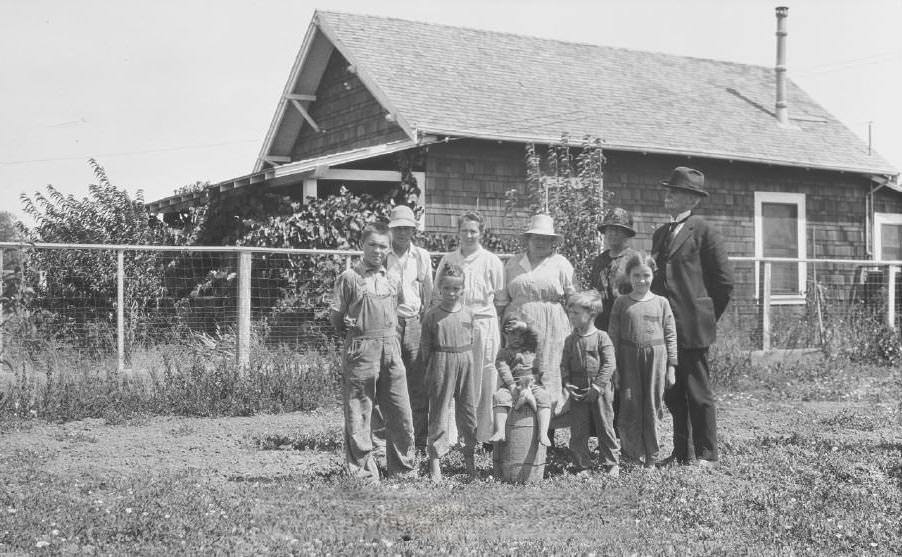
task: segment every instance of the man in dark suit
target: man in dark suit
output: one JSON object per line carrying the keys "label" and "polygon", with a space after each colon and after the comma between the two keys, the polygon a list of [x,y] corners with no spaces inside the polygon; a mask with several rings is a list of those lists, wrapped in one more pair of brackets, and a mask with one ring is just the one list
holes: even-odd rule
{"label": "man in dark suit", "polygon": [[717,461],[716,409],[714,397],[709,381],[708,349],[715,339],[717,322],[728,304],[733,287],[731,269],[721,235],[701,217],[692,214],[692,210],[709,194],[704,189],[704,175],[696,169],[677,167],[669,179],[661,182],[666,188],[664,204],[673,221],[654,232],[652,253],[657,265],[651,290],[669,300],[676,321],[678,350],[678,362],[675,385],[665,393],[665,402],[673,417],[674,431],[674,451],[668,461],[689,464],[695,456],[699,465],[708,466]]}

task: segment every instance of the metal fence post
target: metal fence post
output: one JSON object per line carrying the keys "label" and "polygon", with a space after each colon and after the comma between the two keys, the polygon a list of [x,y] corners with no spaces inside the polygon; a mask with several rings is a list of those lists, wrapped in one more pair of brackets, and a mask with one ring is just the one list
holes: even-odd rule
{"label": "metal fence post", "polygon": [[889,265],[887,268],[887,303],[886,318],[887,326],[892,330],[896,330],[896,313],[895,309],[897,301],[896,296],[896,290],[897,278],[899,269],[893,265]]}
{"label": "metal fence post", "polygon": [[124,329],[125,325],[124,314],[124,250],[117,250],[117,308],[116,312],[117,334],[117,371],[122,372],[125,368],[125,338]]}
{"label": "metal fence post", "polygon": [[761,275],[762,282],[760,286],[761,294],[761,318],[762,332],[761,349],[768,352],[771,348],[771,288],[772,262],[766,261],[762,263],[763,267],[763,271]]}
{"label": "metal fence post", "polygon": [[250,361],[249,352],[250,347],[251,303],[251,281],[252,251],[241,251],[239,255],[238,282],[238,306],[237,310],[238,316],[237,347],[236,353],[238,365],[243,367],[248,365]]}

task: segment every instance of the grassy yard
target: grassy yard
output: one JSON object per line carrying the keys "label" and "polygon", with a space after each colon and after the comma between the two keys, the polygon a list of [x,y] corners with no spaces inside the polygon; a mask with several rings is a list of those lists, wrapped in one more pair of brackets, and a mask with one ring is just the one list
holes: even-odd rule
{"label": "grassy yard", "polygon": [[603,554],[897,554],[902,553],[902,444],[898,372],[888,368],[833,368],[815,372],[776,367],[738,378],[720,389],[721,466],[711,471],[687,466],[654,471],[625,467],[621,478],[578,478],[566,472],[565,430],[559,433],[544,482],[531,486],[509,486],[491,480],[491,455],[479,454],[480,480],[467,484],[458,454],[450,456],[450,479],[437,486],[424,479],[384,482],[376,487],[361,485],[341,476],[341,413],[336,409],[230,418],[134,417],[120,423],[99,418],[55,423],[34,419],[5,418],[0,424],[0,552],[68,554],[274,553],[279,554],[594,553]]}

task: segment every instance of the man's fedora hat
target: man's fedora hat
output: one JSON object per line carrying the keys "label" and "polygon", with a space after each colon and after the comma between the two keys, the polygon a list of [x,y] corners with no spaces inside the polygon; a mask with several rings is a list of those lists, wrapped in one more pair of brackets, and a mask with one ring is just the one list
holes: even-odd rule
{"label": "man's fedora hat", "polygon": [[601,223],[597,227],[600,232],[604,233],[607,228],[616,228],[622,230],[630,237],[635,236],[636,232],[633,226],[633,219],[630,213],[626,210],[619,207],[615,207],[607,214]]}
{"label": "man's fedora hat", "polygon": [[531,217],[528,229],[522,234],[527,235],[547,236],[554,237],[560,240],[561,236],[554,231],[553,218],[546,214],[538,214]]}
{"label": "man's fedora hat", "polygon": [[413,211],[409,206],[399,205],[392,209],[390,217],[389,228],[404,227],[417,227],[417,222]]}
{"label": "man's fedora hat", "polygon": [[704,190],[704,176],[702,172],[691,168],[681,166],[674,169],[669,179],[660,182],[666,187],[683,190],[704,197],[708,197],[709,193]]}

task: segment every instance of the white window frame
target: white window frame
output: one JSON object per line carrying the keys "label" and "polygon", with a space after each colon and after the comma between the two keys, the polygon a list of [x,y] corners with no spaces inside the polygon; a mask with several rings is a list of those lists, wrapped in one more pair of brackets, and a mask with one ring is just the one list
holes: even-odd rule
{"label": "white window frame", "polygon": [[882,236],[882,225],[886,224],[891,225],[902,225],[902,213],[886,213],[874,212],[874,250],[873,252],[875,261],[882,261],[882,249],[883,245]]}
{"label": "white window frame", "polygon": [[[756,258],[763,258],[763,220],[762,207],[764,203],[789,204],[796,205],[798,218],[797,223],[798,252],[796,258],[805,259],[807,250],[807,219],[805,194],[799,193],[771,192],[755,191],[754,196],[754,249]],[[806,303],[807,277],[807,264],[803,261],[798,263],[798,294],[772,294],[771,301],[775,305],[787,305],[802,304]],[[758,285],[760,285],[760,265],[756,263],[755,268],[756,300],[760,295]]]}

